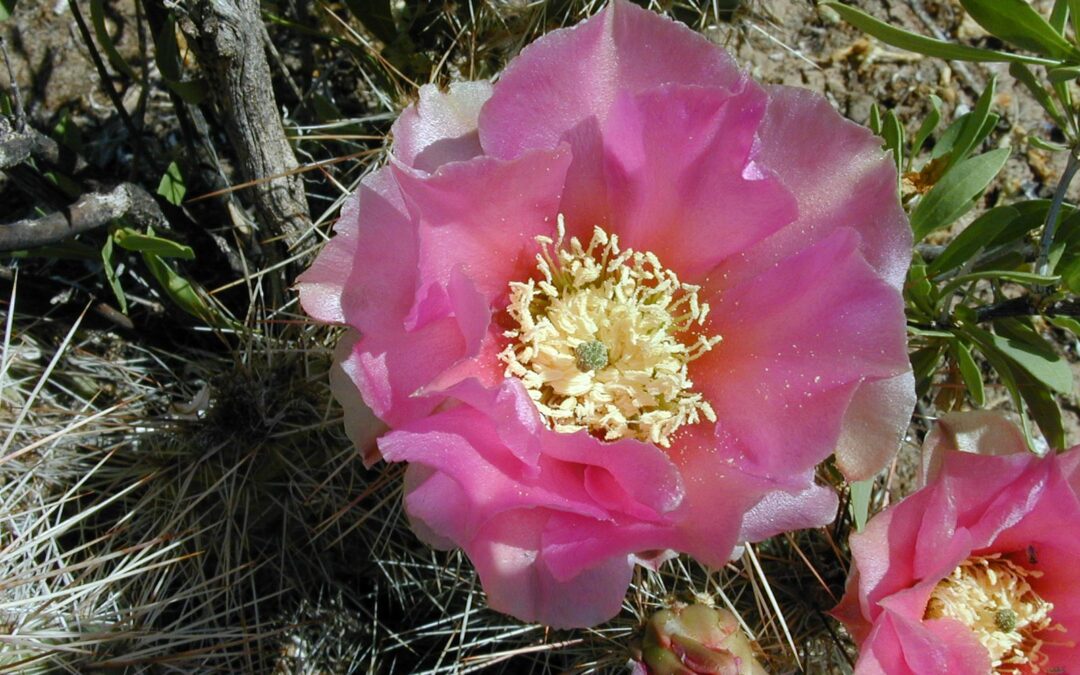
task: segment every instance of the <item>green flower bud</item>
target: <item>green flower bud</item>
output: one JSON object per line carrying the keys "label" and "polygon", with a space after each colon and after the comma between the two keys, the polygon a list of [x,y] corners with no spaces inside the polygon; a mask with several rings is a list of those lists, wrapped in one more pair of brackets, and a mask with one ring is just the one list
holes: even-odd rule
{"label": "green flower bud", "polygon": [[755,659],[750,642],[739,628],[737,620],[729,611],[700,604],[677,606],[656,612],[648,622],[642,645],[642,659],[648,675],[768,675]]}

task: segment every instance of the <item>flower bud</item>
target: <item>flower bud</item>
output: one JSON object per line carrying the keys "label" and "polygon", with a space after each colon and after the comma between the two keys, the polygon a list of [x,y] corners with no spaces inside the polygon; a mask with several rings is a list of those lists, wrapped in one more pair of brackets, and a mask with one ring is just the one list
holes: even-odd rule
{"label": "flower bud", "polygon": [[755,659],[750,642],[739,628],[736,618],[729,611],[700,604],[674,607],[656,612],[648,622],[642,645],[642,657],[647,675],[766,675],[765,671]]}

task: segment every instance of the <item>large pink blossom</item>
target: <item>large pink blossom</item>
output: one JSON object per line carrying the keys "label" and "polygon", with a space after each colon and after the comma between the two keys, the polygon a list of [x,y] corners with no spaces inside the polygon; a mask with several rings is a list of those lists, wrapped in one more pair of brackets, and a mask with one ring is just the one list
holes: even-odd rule
{"label": "large pink blossom", "polygon": [[893,455],[915,400],[905,348],[901,286],[910,257],[911,234],[896,197],[896,172],[873,135],[836,114],[819,94],[783,87],[762,87],[745,76],[724,51],[685,27],[621,0],[614,0],[590,20],[543,37],[513,60],[496,82],[459,82],[444,92],[428,84],[396,123],[390,163],[366,178],[343,210],[334,237],[299,282],[302,304],[311,317],[352,327],[339,352],[339,396],[348,406],[356,391],[391,431],[378,442],[383,459],[408,462],[405,504],[416,533],[433,545],[462,547],[473,561],[494,609],[557,626],[589,626],[617,613],[636,562],[656,563],[672,551],[688,552],[707,564],[723,565],[739,542],[831,521],[836,495],[814,483],[814,467],[836,450],[836,463],[851,479],[871,476]]}
{"label": "large pink blossom", "polygon": [[1080,662],[1080,503],[1080,445],[1064,453],[1039,457],[1027,451],[1022,433],[996,413],[966,413],[946,416],[928,437],[924,449],[925,487],[871,519],[864,531],[851,536],[853,567],[845,597],[835,612],[860,645],[857,675],[922,675],[929,673],[984,675],[991,673],[1068,673]]}

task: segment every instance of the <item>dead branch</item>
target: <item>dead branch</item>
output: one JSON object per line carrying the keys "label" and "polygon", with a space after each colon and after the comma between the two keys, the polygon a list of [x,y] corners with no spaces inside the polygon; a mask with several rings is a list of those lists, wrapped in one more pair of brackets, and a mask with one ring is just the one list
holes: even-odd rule
{"label": "dead branch", "polygon": [[159,207],[153,198],[140,186],[130,183],[123,183],[106,192],[88,193],[65,209],[37,218],[29,218],[0,226],[0,251],[19,250],[57,243],[77,234],[104,226],[113,220],[123,216],[142,226],[160,226],[165,220]]}
{"label": "dead branch", "polygon": [[211,93],[221,112],[229,140],[237,160],[241,179],[253,183],[251,193],[260,220],[272,236],[282,236],[290,247],[295,246],[309,230],[311,221],[302,181],[296,171],[298,164],[286,137],[273,94],[270,71],[264,50],[263,27],[258,0],[186,0],[189,21],[182,26],[189,35],[198,60],[206,75]]}

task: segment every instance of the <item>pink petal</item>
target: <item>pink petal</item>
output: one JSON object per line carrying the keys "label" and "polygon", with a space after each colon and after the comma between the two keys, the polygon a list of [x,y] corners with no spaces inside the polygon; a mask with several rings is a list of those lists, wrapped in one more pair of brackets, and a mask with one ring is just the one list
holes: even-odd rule
{"label": "pink petal", "polygon": [[837,444],[845,411],[862,382],[892,378],[909,370],[905,339],[905,320],[900,295],[878,278],[858,253],[858,238],[852,230],[838,230],[827,238],[758,275],[732,287],[724,287],[723,277],[713,280],[713,294],[707,297],[712,307],[708,330],[724,339],[713,350],[691,364],[690,378],[712,405],[718,417],[717,429],[740,454],[737,459],[745,469],[776,480],[805,472],[829,455]]}
{"label": "pink petal", "polygon": [[521,510],[503,514],[489,522],[481,533],[464,547],[479,573],[492,608],[512,615],[526,621],[535,621],[557,628],[572,628],[596,625],[615,616],[619,611],[632,575],[632,564],[627,556],[614,557],[563,582],[554,578],[540,555],[543,533],[552,514],[546,511],[531,511]]}
{"label": "pink petal", "polygon": [[939,474],[944,457],[950,452],[964,452],[987,455],[1025,454],[1029,452],[1025,438],[1020,428],[1003,413],[996,411],[976,410],[943,415],[926,436],[922,448],[921,481],[924,485],[935,480]]}
{"label": "pink petal", "polygon": [[492,96],[480,113],[480,142],[489,156],[513,158],[532,148],[553,148],[568,138],[567,133],[583,122],[593,119],[604,122],[619,92],[633,93],[671,82],[739,90],[745,78],[725,52],[689,28],[622,0],[614,0],[595,16],[571,28],[553,31],[526,47],[504,70]]}
{"label": "pink petal", "polygon": [[465,343],[455,318],[449,317],[431,323],[411,333],[403,330],[375,332],[360,338],[353,346],[350,354],[340,361],[343,372],[353,381],[367,403],[377,416],[389,425],[395,427],[428,414],[442,401],[439,395],[416,395],[420,389],[431,382],[432,378],[466,356]]}
{"label": "pink petal", "polygon": [[311,267],[298,278],[297,286],[304,311],[319,321],[349,324],[365,333],[398,329],[410,309],[416,292],[417,232],[406,209],[398,185],[389,169],[382,169],[365,178],[355,193],[346,203],[335,227],[335,236],[322,250]]}
{"label": "pink petal", "polygon": [[836,518],[839,500],[835,491],[829,488],[813,484],[813,476],[808,476],[805,480],[810,486],[801,491],[793,493],[778,489],[766,494],[764,498],[748,512],[744,518],[739,540],[753,542],[760,541],[785,532],[814,527],[821,527],[830,523]]}
{"label": "pink petal", "polygon": [[553,148],[563,141],[571,145],[574,156],[561,209],[566,214],[571,235],[586,236],[594,225],[607,226],[608,200],[604,190],[603,154],[600,133],[618,96],[635,93],[670,83],[740,90],[748,81],[724,51],[687,27],[622,0],[613,0],[598,14],[572,28],[553,31],[528,46],[507,66],[480,116],[480,139],[486,154],[502,158],[515,157],[532,148]]}
{"label": "pink petal", "polygon": [[348,331],[339,341],[335,349],[334,360],[329,373],[329,378],[332,394],[342,408],[346,435],[360,452],[365,465],[368,469],[379,460],[380,456],[377,449],[376,440],[387,428],[364,402],[356,385],[343,368],[343,362],[351,357],[360,338],[359,333],[355,331]]}
{"label": "pink petal", "polygon": [[632,96],[625,94],[618,98],[602,131],[611,228],[618,233],[624,247],[650,251],[685,280],[694,281],[724,259],[749,247],[794,220],[798,214],[794,199],[779,182],[748,167],[748,158],[767,102],[765,91],[751,83],[736,94],[723,90],[669,84]]}
{"label": "pink petal", "polygon": [[489,304],[507,294],[509,281],[531,278],[535,270],[536,236],[554,234],[559,201],[570,159],[569,151],[563,147],[553,151],[533,151],[512,162],[481,158],[444,165],[432,175],[421,175],[402,166],[392,165],[391,169],[400,185],[410,213],[420,227],[418,300],[431,291],[430,286],[446,287],[454,270],[459,268]]}
{"label": "pink petal", "polygon": [[394,140],[392,149],[394,156],[406,165],[427,172],[432,172],[445,163],[468,160],[481,154],[477,125],[480,109],[491,96],[492,84],[486,81],[453,82],[445,93],[432,83],[420,86],[418,102],[405,109],[393,125],[392,132]]}
{"label": "pink petal", "polygon": [[861,237],[860,251],[881,278],[897,289],[901,289],[910,260],[912,236],[906,216],[898,201],[896,171],[891,159],[882,151],[880,139],[865,128],[841,117],[820,94],[807,90],[772,85],[769,89],[769,105],[759,136],[761,143],[755,161],[774,173],[798,201],[799,219],[753,250],[754,268],[761,270],[805,247],[808,242],[820,240],[839,228],[854,228]]}
{"label": "pink petal", "polygon": [[865,480],[871,478],[884,468],[896,453],[908,428],[916,401],[913,373],[909,370],[893,377],[862,382],[855,391],[843,419],[835,454],[837,466],[848,481]]}

